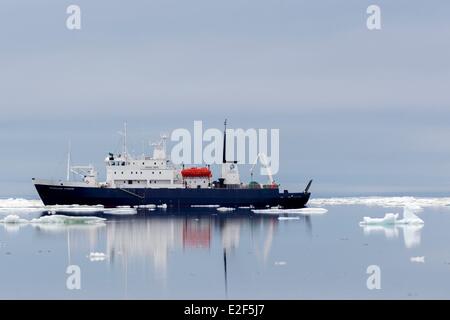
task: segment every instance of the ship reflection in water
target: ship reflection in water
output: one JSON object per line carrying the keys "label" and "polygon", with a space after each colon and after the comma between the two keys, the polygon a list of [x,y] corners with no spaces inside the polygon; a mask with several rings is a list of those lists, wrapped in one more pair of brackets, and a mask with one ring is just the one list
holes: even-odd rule
{"label": "ship reflection in water", "polygon": [[[249,264],[247,272],[257,271],[267,265],[273,268],[275,261],[269,261],[271,249],[280,224],[290,224],[297,227],[298,231],[307,236],[311,236],[312,223],[310,216],[301,216],[293,221],[279,221],[277,215],[256,215],[247,210],[230,214],[216,213],[215,209],[192,210],[185,213],[157,212],[141,212],[135,215],[98,215],[107,218],[106,222],[89,225],[38,225],[32,228],[41,239],[65,234],[67,246],[67,265],[81,265],[89,263],[85,268],[96,267],[101,264],[108,266],[109,272],[117,272],[123,276],[125,297],[133,297],[130,282],[135,282],[139,279],[154,279],[153,285],[162,287],[163,297],[172,297],[171,293],[165,295],[172,272],[201,277],[203,272],[211,273],[211,270],[202,270],[209,264],[217,268],[213,271],[218,277],[211,280],[216,288],[215,298],[228,297],[229,272],[242,272],[235,266],[242,263]],[[209,297],[199,290],[192,296]],[[254,270],[250,269],[250,265],[258,266]],[[243,242],[243,249],[239,248]],[[69,211],[64,214],[70,215]]]}
{"label": "ship reflection in water", "polygon": [[239,247],[241,228],[245,227],[256,228],[261,228],[267,233],[267,237],[271,240],[274,227],[278,222],[277,217],[269,218],[252,218],[244,217],[222,218],[215,216],[203,216],[197,217],[189,216],[176,216],[166,217],[162,216],[139,218],[110,220],[106,227],[106,253],[110,258],[111,263],[126,256],[136,259],[149,259],[152,263],[157,274],[162,276],[166,275],[169,262],[169,252],[176,250],[186,250],[191,249],[210,250],[213,238],[216,234],[220,237],[222,250],[233,251]]}
{"label": "ship reflection in water", "polygon": [[[279,299],[390,298],[429,297],[448,298],[450,256],[448,250],[450,215],[447,208],[425,209],[421,216],[426,223],[422,226],[371,226],[363,228],[358,224],[364,216],[377,216],[386,209],[376,207],[356,206],[330,206],[328,213],[320,215],[285,215],[254,214],[249,209],[222,213],[213,208],[175,212],[158,209],[131,215],[93,214],[107,220],[92,224],[62,224],[28,223],[4,224],[0,229],[0,298],[121,299]],[[367,290],[367,267],[371,265],[378,265],[382,271],[382,290]],[[67,268],[74,265],[81,269],[81,290],[69,290],[66,285],[68,277]],[[38,214],[16,213],[29,221]]]}

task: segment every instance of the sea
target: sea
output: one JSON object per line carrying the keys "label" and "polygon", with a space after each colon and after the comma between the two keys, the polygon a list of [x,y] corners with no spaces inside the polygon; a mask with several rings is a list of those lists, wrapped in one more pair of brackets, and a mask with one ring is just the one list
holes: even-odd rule
{"label": "sea", "polygon": [[[44,206],[40,200],[15,198],[0,198],[0,299],[450,299],[450,197],[355,197],[315,198],[310,201],[307,208],[299,210],[282,210],[275,208],[260,211],[249,208],[223,209],[213,205],[180,210],[172,210],[163,206],[158,207],[105,209],[100,206]],[[361,224],[365,217],[382,218],[388,213],[398,214],[400,220],[406,209],[412,206],[422,223],[387,223]]]}

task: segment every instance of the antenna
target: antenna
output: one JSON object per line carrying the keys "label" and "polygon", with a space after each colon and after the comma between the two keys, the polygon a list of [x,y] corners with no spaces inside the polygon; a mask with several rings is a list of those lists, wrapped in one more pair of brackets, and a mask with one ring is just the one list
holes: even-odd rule
{"label": "antenna", "polygon": [[122,131],[117,132],[122,136],[123,136],[122,155],[125,157],[126,161],[128,159],[127,144],[127,122],[124,122],[124,129],[123,133]]}
{"label": "antenna", "polygon": [[124,125],[124,144],[123,148],[124,150],[123,152],[126,160],[128,158],[127,145],[127,122],[125,122]]}
{"label": "antenna", "polygon": [[70,173],[71,157],[71,142],[69,139],[68,146],[68,152],[67,161],[67,165],[66,180],[69,181],[70,179]]}

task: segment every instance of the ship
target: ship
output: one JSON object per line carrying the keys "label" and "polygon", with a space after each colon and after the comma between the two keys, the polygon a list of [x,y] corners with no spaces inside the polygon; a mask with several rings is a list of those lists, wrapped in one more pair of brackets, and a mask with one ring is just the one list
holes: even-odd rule
{"label": "ship", "polygon": [[[253,181],[246,183],[241,182],[238,167],[238,162],[234,160],[227,160],[226,149],[226,120],[224,124],[223,149],[220,178],[213,180],[211,166],[189,167],[174,164],[166,154],[166,144],[167,136],[162,135],[160,143],[153,144],[153,156],[131,156],[126,150],[126,124],[123,136],[124,146],[121,153],[109,153],[105,159],[106,171],[106,182],[97,182],[97,172],[94,166],[70,166],[70,152],[69,151],[66,180],[49,180],[32,178],[33,183],[44,205],[79,205],[102,206],[106,208],[123,207],[132,207],[143,208],[156,205],[173,209],[214,206],[228,208],[269,208],[273,207],[284,208],[301,208],[306,205],[311,195],[309,191],[312,181],[310,180],[303,191],[298,192],[280,191],[280,185],[274,182],[271,175],[268,183],[263,184]],[[71,173],[80,176],[82,180],[70,179]]]}

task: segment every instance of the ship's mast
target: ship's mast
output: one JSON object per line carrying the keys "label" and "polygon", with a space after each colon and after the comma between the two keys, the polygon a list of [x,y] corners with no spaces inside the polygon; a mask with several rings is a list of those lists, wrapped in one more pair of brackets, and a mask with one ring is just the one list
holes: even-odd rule
{"label": "ship's mast", "polygon": [[223,162],[225,165],[226,161],[226,133],[227,119],[225,119],[224,124],[224,132],[223,149]]}
{"label": "ship's mast", "polygon": [[127,143],[127,124],[128,123],[124,122],[124,129],[123,131],[119,131],[119,134],[123,137],[122,142],[122,155],[125,160],[128,160]]}
{"label": "ship's mast", "polygon": [[70,179],[70,167],[71,163],[70,165],[71,159],[71,142],[69,139],[68,148],[67,165],[66,180],[69,181]]}
{"label": "ship's mast", "polygon": [[224,131],[223,148],[223,164],[227,163],[231,163],[236,164],[239,162],[237,160],[227,161],[226,158],[226,139],[227,123],[227,119],[225,119],[224,124]]}
{"label": "ship's mast", "polygon": [[124,131],[123,148],[123,154],[126,160],[127,160],[128,156],[127,149],[127,124],[125,121],[124,126]]}

